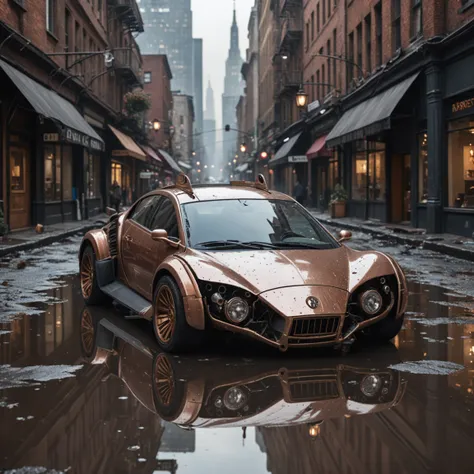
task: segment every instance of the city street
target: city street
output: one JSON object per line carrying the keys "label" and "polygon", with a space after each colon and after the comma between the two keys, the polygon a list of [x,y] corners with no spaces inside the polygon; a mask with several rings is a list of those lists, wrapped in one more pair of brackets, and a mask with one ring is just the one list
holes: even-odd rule
{"label": "city street", "polygon": [[[77,254],[80,237],[0,261],[1,274],[0,289],[0,470],[18,473],[151,473],[158,471],[185,473],[225,472],[230,473],[383,473],[472,473],[470,454],[474,416],[474,273],[472,263],[417,249],[406,248],[370,240],[367,235],[357,234],[349,244],[353,248],[382,250],[396,257],[408,275],[410,296],[404,328],[391,346],[362,348],[356,342],[346,354],[332,350],[280,353],[224,335],[212,352],[176,357],[159,353],[150,324],[143,321],[129,320],[115,307],[85,308],[79,289]],[[242,390],[244,403],[231,411],[224,390]],[[375,399],[361,381],[367,374],[373,384],[386,384]]]}

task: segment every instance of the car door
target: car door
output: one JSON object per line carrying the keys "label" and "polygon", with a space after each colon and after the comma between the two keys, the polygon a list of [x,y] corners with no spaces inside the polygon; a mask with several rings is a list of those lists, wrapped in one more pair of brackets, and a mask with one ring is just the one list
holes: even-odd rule
{"label": "car door", "polygon": [[121,262],[123,274],[129,287],[148,299],[148,295],[149,280],[152,279],[154,274],[150,274],[150,267],[148,263],[156,254],[157,248],[159,243],[152,240],[151,235],[150,223],[161,203],[161,196],[155,195],[146,197],[137,203],[132,210],[123,224],[122,240],[121,245]]}
{"label": "car door", "polygon": [[[151,230],[163,229],[167,231],[169,239],[177,241],[180,239],[178,220],[175,208],[172,202],[169,198],[162,196],[158,206],[156,207],[152,217],[148,225]],[[144,269],[144,273],[152,275],[151,281],[147,282],[146,292],[151,299],[153,295],[153,277],[159,265],[169,256],[175,253],[177,249],[164,242],[154,242],[155,245],[153,254],[142,254],[142,260]]]}

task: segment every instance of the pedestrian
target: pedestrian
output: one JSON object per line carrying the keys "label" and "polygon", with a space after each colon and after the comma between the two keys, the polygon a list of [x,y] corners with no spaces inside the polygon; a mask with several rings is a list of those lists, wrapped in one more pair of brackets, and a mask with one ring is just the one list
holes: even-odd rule
{"label": "pedestrian", "polygon": [[297,180],[293,191],[293,196],[296,201],[300,204],[303,205],[305,196],[305,187],[301,184],[299,180]]}
{"label": "pedestrian", "polygon": [[117,213],[120,212],[120,206],[122,199],[122,191],[120,186],[117,181],[114,181],[110,191],[110,198],[111,206],[113,206],[117,212]]}

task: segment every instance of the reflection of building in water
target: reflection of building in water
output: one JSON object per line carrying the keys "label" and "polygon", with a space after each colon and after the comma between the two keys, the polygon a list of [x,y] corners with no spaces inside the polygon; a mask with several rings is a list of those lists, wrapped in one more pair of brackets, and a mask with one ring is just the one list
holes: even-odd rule
{"label": "reflection of building in water", "polygon": [[170,422],[162,421],[161,424],[163,431],[161,438],[160,448],[160,452],[177,453],[184,453],[195,452],[195,439],[196,435],[195,430],[186,430]]}
{"label": "reflection of building in water", "polygon": [[261,451],[261,452],[265,453],[267,450],[266,451],[265,441],[263,437],[262,432],[258,429],[255,430],[256,439],[256,443],[259,447]]}

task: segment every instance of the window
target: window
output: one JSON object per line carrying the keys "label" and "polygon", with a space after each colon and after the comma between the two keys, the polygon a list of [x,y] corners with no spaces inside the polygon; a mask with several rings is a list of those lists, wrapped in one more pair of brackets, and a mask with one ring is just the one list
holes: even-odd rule
{"label": "window", "polygon": [[424,133],[418,136],[419,150],[419,154],[418,158],[419,164],[419,202],[425,204],[427,203],[428,197],[428,152],[427,135],[428,134]]}
{"label": "window", "polygon": [[[331,60],[332,59],[328,58],[327,63],[327,74],[328,90],[335,88],[332,86],[331,79]],[[331,54],[331,41],[329,38],[327,41],[327,53],[329,57]]]}
{"label": "window", "polygon": [[371,43],[371,15],[369,14],[364,18],[365,31],[366,49],[365,54],[366,58],[365,59],[365,67],[366,71],[370,73],[372,70],[371,56],[372,52]]}
{"label": "window", "polygon": [[310,42],[310,24],[308,21],[306,24],[306,50],[308,50]]}
{"label": "window", "polygon": [[55,31],[55,24],[56,4],[56,0],[46,0],[46,28],[49,32],[54,33]]}
{"label": "window", "polygon": [[381,10],[382,4],[380,1],[374,8],[375,17],[376,35],[376,65],[379,66],[383,63],[382,37],[382,12]]}
{"label": "window", "polygon": [[347,82],[348,88],[351,83],[353,79],[354,75],[354,67],[352,63],[354,62],[354,34],[353,32],[349,34],[348,39],[348,57],[349,61],[347,65]]}
{"label": "window", "polygon": [[156,203],[158,196],[150,196],[145,198],[138,203],[135,207],[131,214],[130,219],[142,226],[145,227],[148,219],[150,217],[150,213]]}
{"label": "window", "polygon": [[359,69],[357,74],[360,75],[363,66],[362,61],[363,56],[362,51],[363,51],[362,32],[362,23],[359,23],[359,24],[356,29],[357,39],[357,65],[359,66],[358,70]]}
{"label": "window", "polygon": [[474,120],[468,118],[450,122],[448,130],[448,171],[449,197],[448,206],[458,208],[474,208]]}
{"label": "window", "polygon": [[320,16],[320,5],[318,2],[316,12],[317,29],[317,33],[319,34],[321,25]]}
{"label": "window", "polygon": [[62,199],[65,201],[72,200],[72,172],[73,174],[72,165],[72,146],[68,145],[63,145],[62,152]]}
{"label": "window", "polygon": [[311,77],[311,84],[312,82],[311,89],[311,99],[313,102],[316,98],[315,97],[315,86],[314,84],[315,80],[315,76],[313,74]]}
{"label": "window", "polygon": [[422,35],[423,28],[422,15],[422,0],[412,0],[412,6],[411,29],[411,38],[414,39]]}
{"label": "window", "polygon": [[169,199],[165,198],[160,198],[160,204],[152,217],[150,226],[150,230],[163,229],[167,231],[169,238],[179,239],[179,235],[178,224],[175,210],[173,204]]}
{"label": "window", "polygon": [[317,99],[319,100],[321,95],[320,92],[320,73],[319,69],[316,73],[316,81]]}
{"label": "window", "polygon": [[[335,28],[333,31],[333,43],[332,41],[333,49],[333,53],[336,57],[337,55],[337,49],[336,45],[337,37],[337,31]],[[337,87],[337,60],[333,60],[333,71],[334,85],[336,89]]]}
{"label": "window", "polygon": [[402,0],[392,0],[392,39],[393,45],[392,52],[395,53],[401,46],[401,9],[400,5]]}
{"label": "window", "polygon": [[[64,50],[65,52],[69,52],[70,38],[70,26],[71,28],[70,11],[67,9],[65,9],[65,45]],[[66,63],[67,61],[67,55],[66,57]]]}
{"label": "window", "polygon": [[25,152],[17,148],[12,147],[10,150],[10,174],[11,172],[10,188],[13,193],[18,192],[24,192],[26,187],[25,178],[26,180],[25,171]]}
{"label": "window", "polygon": [[[314,26],[315,28],[314,19],[314,10],[311,14],[311,41],[313,41],[315,36],[315,31]],[[318,31],[319,33],[319,29],[318,27]]]}
{"label": "window", "polygon": [[323,63],[321,70],[321,74],[322,90],[322,94],[321,99],[324,99],[326,92],[326,83],[325,66]]}
{"label": "window", "polygon": [[61,201],[61,168],[60,145],[50,145],[44,147],[44,151],[45,183],[45,201]]}
{"label": "window", "polygon": [[327,18],[329,19],[331,15],[331,2],[335,1],[333,0],[327,0]]}
{"label": "window", "polygon": [[111,167],[111,184],[117,183],[121,188],[122,186],[122,165],[118,163],[114,162],[112,162]]}
{"label": "window", "polygon": [[100,197],[100,157],[96,155],[91,154],[86,150],[84,150],[84,168],[86,172],[86,181],[87,199],[91,199]]}
{"label": "window", "polygon": [[322,20],[321,24],[324,25],[326,21],[326,0],[322,0]]}
{"label": "window", "polygon": [[146,84],[151,83],[152,79],[152,73],[150,72],[145,72],[144,75],[144,83]]}

